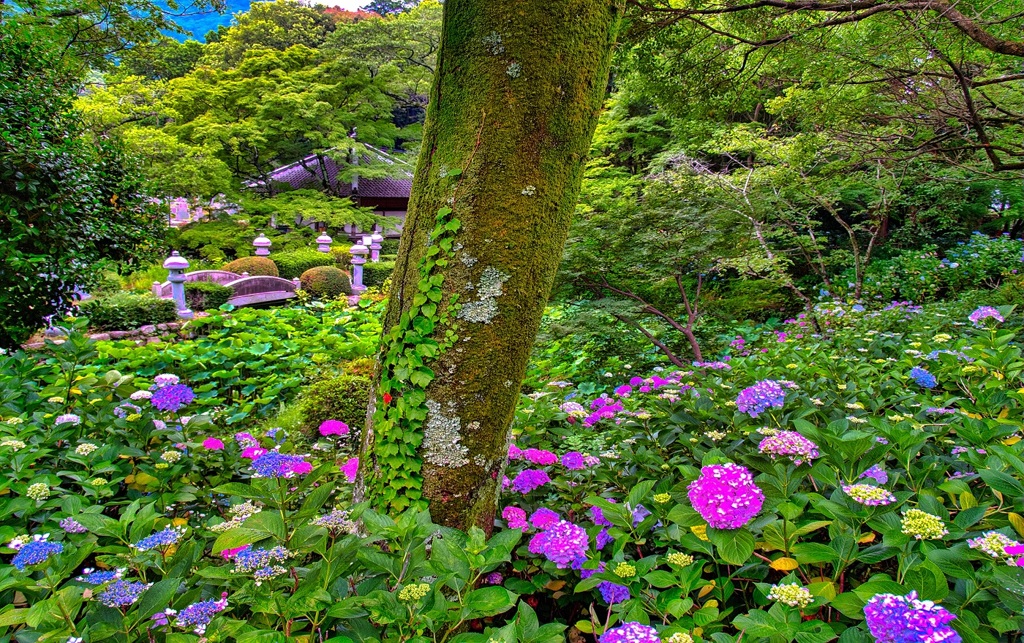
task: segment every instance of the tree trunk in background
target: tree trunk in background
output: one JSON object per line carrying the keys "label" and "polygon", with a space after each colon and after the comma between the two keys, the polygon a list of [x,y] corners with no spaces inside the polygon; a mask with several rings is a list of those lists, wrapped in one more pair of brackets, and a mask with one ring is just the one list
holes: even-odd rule
{"label": "tree trunk in background", "polygon": [[607,86],[611,53],[622,10],[613,0],[446,0],[441,46],[407,218],[391,287],[377,378],[363,438],[357,495],[390,512],[427,503],[436,523],[463,529],[476,524],[490,533],[507,454],[511,422],[530,353],[557,269],[580,188],[582,172]]}

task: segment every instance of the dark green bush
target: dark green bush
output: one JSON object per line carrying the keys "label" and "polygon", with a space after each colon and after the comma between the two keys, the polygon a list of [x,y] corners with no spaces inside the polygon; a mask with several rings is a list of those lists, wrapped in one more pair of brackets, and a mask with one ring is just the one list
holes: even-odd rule
{"label": "dark green bush", "polygon": [[191,310],[196,311],[214,310],[227,302],[233,294],[233,290],[229,287],[211,282],[197,281],[185,283],[185,289],[186,303]]}
{"label": "dark green bush", "polygon": [[305,429],[312,433],[317,431],[321,423],[330,419],[344,421],[356,434],[364,423],[368,404],[371,381],[368,377],[349,375],[342,375],[314,383],[301,395],[300,410]]}
{"label": "dark green bush", "polygon": [[397,255],[400,241],[397,239],[385,239],[381,244],[381,251],[380,251],[382,255]]}
{"label": "dark green bush", "polygon": [[368,287],[374,286],[379,287],[389,278],[395,267],[395,261],[381,261],[376,263],[368,262],[363,266],[363,284]]}
{"label": "dark green bush", "polygon": [[271,259],[267,257],[252,256],[248,257],[242,257],[224,265],[222,269],[226,271],[233,272],[237,274],[247,273],[251,276],[279,276],[279,270],[277,264]]}
{"label": "dark green bush", "polygon": [[333,299],[341,295],[348,295],[352,292],[349,276],[341,270],[332,266],[319,266],[303,272],[300,279],[302,289],[316,296]]}
{"label": "dark green bush", "polygon": [[334,266],[335,258],[329,253],[322,253],[312,249],[301,249],[292,251],[274,254],[274,259],[280,272],[279,276],[286,279],[293,279],[301,276],[306,271],[317,266]]}
{"label": "dark green bush", "polygon": [[171,322],[177,319],[175,301],[168,299],[159,299],[150,294],[139,294],[127,292],[122,292],[106,297],[101,297],[83,302],[80,306],[81,315],[89,318],[91,327],[101,330],[131,330],[146,325]]}

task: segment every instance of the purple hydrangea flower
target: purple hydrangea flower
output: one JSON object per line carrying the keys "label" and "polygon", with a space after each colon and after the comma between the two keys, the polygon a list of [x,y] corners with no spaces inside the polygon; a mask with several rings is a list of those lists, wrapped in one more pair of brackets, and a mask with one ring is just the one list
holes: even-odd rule
{"label": "purple hydrangea flower", "polygon": [[[606,519],[601,508],[597,506],[591,506],[589,510],[593,522],[597,525],[608,527],[612,526],[612,523]],[[615,504],[615,500],[608,499],[608,502]]]}
{"label": "purple hydrangea flower", "polygon": [[545,530],[535,535],[531,540],[528,548],[531,553],[544,555],[547,559],[555,563],[558,568],[565,568],[585,560],[589,542],[589,537],[584,529],[568,521],[558,521]]}
{"label": "purple hydrangea flower", "polygon": [[175,626],[185,629],[192,629],[196,634],[203,635],[207,626],[218,613],[225,610],[228,605],[227,592],[221,594],[221,599],[216,601],[210,600],[194,603],[185,608],[178,614],[175,622]]}
{"label": "purple hydrangea flower", "polygon": [[754,484],[753,477],[747,468],[731,463],[703,467],[699,478],[691,483],[688,488],[688,497],[695,510],[706,520],[711,527],[722,529],[735,529],[741,527],[751,520],[761,509],[764,499],[764,493]]}
{"label": "purple hydrangea flower", "polygon": [[632,523],[635,528],[638,525],[647,517],[651,515],[651,512],[642,505],[637,505],[637,507],[633,510],[632,515]]}
{"label": "purple hydrangea flower", "polygon": [[526,494],[550,482],[550,478],[546,472],[541,470],[526,469],[519,473],[511,483],[512,487],[518,492],[522,494]]}
{"label": "purple hydrangea flower", "polygon": [[[611,605],[618,603],[624,602],[630,598],[631,594],[628,587],[608,581],[602,581],[597,587],[605,602]],[[581,570],[581,578],[586,579],[592,576],[596,573],[603,572],[607,566],[602,561],[597,569],[587,569]]]}
{"label": "purple hydrangea flower", "polygon": [[595,538],[595,545],[598,550],[602,550],[606,545],[614,541],[614,540],[610,535],[607,528],[602,528]]}
{"label": "purple hydrangea flower", "polygon": [[559,461],[557,455],[549,451],[540,449],[530,448],[524,451],[523,455],[526,460],[534,464],[541,466],[546,466],[554,464]]}
{"label": "purple hydrangea flower", "polygon": [[762,380],[752,386],[742,390],[736,400],[738,410],[747,414],[752,418],[756,418],[769,408],[783,408],[785,393],[782,387],[778,382],[771,380]]}
{"label": "purple hydrangea flower", "polygon": [[542,530],[559,521],[560,517],[558,513],[548,508],[538,508],[529,518],[529,523],[535,528]]}
{"label": "purple hydrangea flower", "polygon": [[875,481],[879,484],[886,484],[888,481],[888,475],[886,471],[880,467],[880,465],[876,464],[871,467],[860,474],[859,479],[869,478]]}
{"label": "purple hydrangea flower", "polygon": [[636,622],[627,622],[618,627],[609,629],[598,638],[599,643],[660,643],[660,639],[656,630],[649,626]]}
{"label": "purple hydrangea flower", "polygon": [[967,318],[976,326],[981,326],[980,322],[986,319],[993,319],[999,322],[1005,322],[1004,318],[998,310],[989,306],[981,306],[971,313]]}
{"label": "purple hydrangea flower", "polygon": [[504,579],[503,575],[499,572],[491,572],[485,576],[484,580],[487,584],[492,585],[501,585]]}
{"label": "purple hydrangea flower", "polygon": [[177,543],[185,533],[184,527],[176,527],[168,526],[162,530],[144,538],[133,545],[138,551],[143,552],[155,549],[164,550]]}
{"label": "purple hydrangea flower", "polygon": [[924,388],[933,388],[938,384],[937,379],[928,371],[924,368],[919,366],[911,369],[909,373],[910,378],[914,380],[918,385]]}
{"label": "purple hydrangea flower", "polygon": [[579,452],[573,451],[565,454],[561,457],[561,462],[562,466],[569,470],[581,470],[585,468],[584,455]]}
{"label": "purple hydrangea flower", "polygon": [[160,411],[169,412],[176,412],[183,407],[191,403],[194,399],[194,393],[191,388],[186,385],[178,384],[173,384],[160,387],[154,392],[150,401],[152,405]]}
{"label": "purple hydrangea flower", "polygon": [[948,625],[956,616],[931,601],[918,601],[916,592],[911,591],[907,596],[899,596],[891,594],[879,594],[872,597],[864,607],[864,611],[868,628],[878,643],[961,643],[961,636]]}
{"label": "purple hydrangea flower", "polygon": [[795,465],[799,465],[805,460],[811,460],[818,457],[819,453],[817,445],[796,431],[782,431],[774,435],[768,436],[761,440],[759,447],[760,452],[774,459],[781,457],[791,458]]}
{"label": "purple hydrangea flower", "polygon": [[269,451],[254,459],[251,465],[254,471],[254,477],[263,477],[288,478],[309,473],[312,469],[312,465],[306,461],[302,455],[294,455],[282,454],[277,451]]}
{"label": "purple hydrangea flower", "polygon": [[59,526],[67,533],[78,534],[85,533],[89,530],[73,518],[69,517],[63,519],[59,522]]}
{"label": "purple hydrangea flower", "polygon": [[518,460],[523,458],[523,451],[519,447],[514,444],[509,444],[508,454],[509,460]]}
{"label": "purple hydrangea flower", "polygon": [[76,425],[80,424],[81,419],[78,415],[72,414],[64,414],[57,417],[54,422],[55,426],[63,424],[67,424]]}
{"label": "purple hydrangea flower", "polygon": [[509,528],[524,530],[530,527],[527,521],[527,515],[525,511],[518,507],[508,506],[503,509],[502,513],[502,517],[506,522]]}
{"label": "purple hydrangea flower", "polygon": [[122,580],[117,580],[107,586],[97,597],[100,602],[109,607],[116,608],[121,608],[129,606],[138,600],[141,596],[151,585],[145,583]]}
{"label": "purple hydrangea flower", "polygon": [[20,571],[24,571],[26,567],[45,562],[52,556],[59,554],[63,551],[63,546],[61,543],[49,542],[43,537],[37,537],[20,547],[10,563]]}

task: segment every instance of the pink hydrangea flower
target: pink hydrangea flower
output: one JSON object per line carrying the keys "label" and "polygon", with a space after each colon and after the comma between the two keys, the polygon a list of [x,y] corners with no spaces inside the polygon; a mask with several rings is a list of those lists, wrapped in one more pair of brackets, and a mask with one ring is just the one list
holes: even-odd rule
{"label": "pink hydrangea flower", "polygon": [[236,548],[226,549],[221,551],[221,556],[226,560],[231,560],[235,558],[237,554],[251,546],[247,544]]}
{"label": "pink hydrangea flower", "polygon": [[695,510],[706,520],[711,527],[719,529],[736,529],[744,525],[757,515],[764,503],[764,494],[756,485],[748,468],[732,463],[705,466],[701,470],[700,477],[688,486],[688,497]]}
{"label": "pink hydrangea flower", "polygon": [[342,473],[344,474],[349,482],[353,482],[356,478],[359,466],[359,457],[353,457],[348,460],[341,468]]}
{"label": "pink hydrangea flower", "polygon": [[339,435],[347,435],[350,431],[347,424],[338,420],[330,419],[322,423],[319,428],[319,431],[322,436]]}
{"label": "pink hydrangea flower", "polygon": [[524,530],[529,528],[526,512],[522,508],[511,506],[503,508],[502,517],[506,522],[509,528]]}
{"label": "pink hydrangea flower", "polygon": [[254,460],[267,453],[268,451],[267,449],[257,446],[251,446],[244,449],[241,454],[241,457],[247,459]]}
{"label": "pink hydrangea flower", "polygon": [[205,439],[202,443],[202,447],[207,450],[223,450],[225,446],[222,440],[215,438],[210,437]]}
{"label": "pink hydrangea flower", "polygon": [[530,448],[523,452],[523,455],[526,460],[534,464],[542,466],[552,465],[558,462],[558,456],[550,451],[532,448]]}

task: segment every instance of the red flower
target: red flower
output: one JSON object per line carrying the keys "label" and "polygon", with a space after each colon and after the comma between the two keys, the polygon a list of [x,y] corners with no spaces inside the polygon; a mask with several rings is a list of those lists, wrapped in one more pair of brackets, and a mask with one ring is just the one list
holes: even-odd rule
{"label": "red flower", "polygon": [[392,400],[392,396],[390,394],[386,393],[383,396],[383,401],[385,405],[389,404]]}

